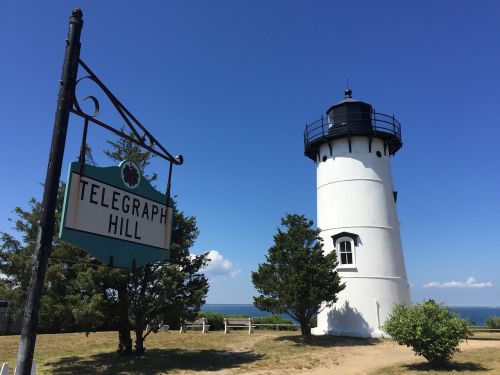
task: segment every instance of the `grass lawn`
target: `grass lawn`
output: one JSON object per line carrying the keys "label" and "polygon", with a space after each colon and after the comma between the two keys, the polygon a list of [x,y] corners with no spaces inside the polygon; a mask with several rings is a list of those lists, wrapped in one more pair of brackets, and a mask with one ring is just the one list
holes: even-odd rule
{"label": "grass lawn", "polygon": [[[205,335],[198,332],[190,332],[183,334],[175,332],[152,334],[146,340],[146,354],[141,357],[123,358],[116,355],[117,339],[117,332],[98,332],[87,336],[82,333],[54,334],[38,335],[35,356],[38,374],[159,374],[166,373],[210,371],[230,369],[237,373],[242,372],[269,370],[297,370],[314,368],[324,363],[322,359],[324,352],[334,347],[351,346],[360,346],[376,344],[379,340],[370,340],[324,337],[313,338],[312,342],[304,343],[301,337],[295,332],[258,331],[250,335],[244,332],[235,331],[227,335],[220,332],[211,332]],[[2,336],[0,340],[0,361],[8,361],[12,368],[16,359],[19,336]]]}
{"label": "grass lawn", "polygon": [[[227,335],[222,332],[211,332],[204,334],[193,332],[182,334],[175,332],[151,334],[145,342],[146,352],[143,357],[120,358],[116,353],[117,341],[117,332],[98,332],[87,336],[81,333],[38,335],[35,356],[38,374],[142,374],[195,373],[222,370],[232,373],[301,373],[312,368],[331,368],[335,373],[335,367],[347,357],[355,358],[350,354],[363,355],[371,349],[389,353],[394,346],[393,341],[372,339],[355,339],[325,336],[315,337],[309,342],[304,342],[297,332],[258,331],[250,335],[241,331],[235,331]],[[471,350],[457,355],[454,369],[461,373],[500,373],[500,348]],[[0,341],[0,362],[8,361],[12,372],[16,359],[19,336],[1,336]],[[428,372],[425,364],[416,357],[410,364],[388,367],[376,372],[376,374],[407,374],[422,373],[431,374],[444,372]],[[500,335],[493,336],[487,334],[489,340],[500,340]]]}

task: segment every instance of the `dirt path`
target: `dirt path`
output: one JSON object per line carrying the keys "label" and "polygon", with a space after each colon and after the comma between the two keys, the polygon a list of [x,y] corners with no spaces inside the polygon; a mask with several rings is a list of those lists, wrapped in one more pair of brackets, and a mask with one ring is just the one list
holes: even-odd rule
{"label": "dirt path", "polygon": [[[263,363],[250,364],[247,368],[241,367],[237,369],[227,369],[216,371],[208,371],[205,373],[216,374],[253,374],[268,375],[291,374],[324,375],[336,374],[347,375],[369,374],[384,367],[406,362],[417,363],[426,361],[421,357],[415,356],[411,349],[397,344],[393,341],[386,340],[372,345],[349,345],[326,347],[319,347],[312,353],[302,353],[286,363],[279,364],[269,363],[269,367]],[[500,348],[500,340],[470,340],[460,346],[463,351],[486,348]],[[252,350],[253,345],[273,335],[263,335],[250,339],[244,345],[240,344],[235,352]],[[297,366],[300,363],[307,363],[311,364],[309,368]],[[187,374],[192,372],[184,372]]]}
{"label": "dirt path", "polygon": [[[420,357],[415,356],[411,349],[397,344],[391,341],[386,341],[378,345],[361,347],[345,347],[341,349],[342,355],[329,365],[306,372],[303,374],[325,375],[333,372],[344,375],[367,374],[380,368],[404,362],[424,362],[425,360]],[[486,348],[500,348],[500,341],[496,340],[470,340],[460,346],[463,351]]]}

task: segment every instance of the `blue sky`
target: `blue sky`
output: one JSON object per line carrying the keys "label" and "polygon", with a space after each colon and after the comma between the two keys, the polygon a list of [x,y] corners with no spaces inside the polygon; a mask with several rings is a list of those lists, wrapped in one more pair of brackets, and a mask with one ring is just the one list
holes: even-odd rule
{"label": "blue sky", "polygon": [[[452,305],[500,305],[500,215],[499,118],[500,2],[446,1],[433,2],[371,1],[224,1],[76,2],[3,2],[0,6],[0,89],[2,184],[0,204],[0,231],[11,231],[14,206],[25,206],[31,196],[41,198],[50,142],[68,20],[72,7],[80,6],[84,13],[81,57],[141,121],[173,154],[184,154],[185,164],[174,169],[173,191],[182,210],[197,217],[201,233],[193,252],[217,251],[210,273],[211,287],[208,303],[250,303],[254,292],[249,275],[264,258],[280,220],[285,213],[302,213],[316,219],[315,165],[303,155],[303,131],[306,123],[316,120],[333,103],[342,99],[348,72],[354,97],[370,102],[379,112],[395,114],[402,124],[404,146],[392,161],[407,270],[415,302],[431,297]],[[63,172],[78,153],[82,120],[71,116]],[[102,153],[107,133],[91,127],[88,140],[100,165],[110,165]],[[158,187],[163,191],[168,167],[157,159],[150,168],[159,174]],[[122,124],[109,107],[103,104],[102,117],[113,124]],[[89,85],[81,95],[97,93]]]}

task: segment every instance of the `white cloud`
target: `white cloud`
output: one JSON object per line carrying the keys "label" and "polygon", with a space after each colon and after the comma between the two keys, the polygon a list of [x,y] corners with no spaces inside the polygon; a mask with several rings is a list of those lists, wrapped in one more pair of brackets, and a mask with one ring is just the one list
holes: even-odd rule
{"label": "white cloud", "polygon": [[208,277],[221,276],[227,276],[234,277],[241,270],[235,266],[230,260],[224,258],[219,252],[215,250],[208,251],[208,258],[210,261],[203,271]]}
{"label": "white cloud", "polygon": [[486,288],[493,287],[493,284],[490,282],[484,282],[478,283],[474,277],[468,277],[467,281],[450,281],[441,283],[439,282],[430,282],[422,286],[425,288]]}

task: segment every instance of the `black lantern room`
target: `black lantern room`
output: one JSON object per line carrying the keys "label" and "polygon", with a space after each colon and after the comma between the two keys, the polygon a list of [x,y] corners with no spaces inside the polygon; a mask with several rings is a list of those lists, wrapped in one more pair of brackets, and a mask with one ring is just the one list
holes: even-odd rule
{"label": "black lantern room", "polygon": [[331,143],[334,139],[347,137],[350,141],[351,136],[368,136],[369,144],[368,146],[371,152],[371,142],[372,138],[381,138],[384,142],[386,152],[393,156],[402,146],[400,124],[394,117],[375,112],[370,104],[352,98],[352,90],[346,89],[344,100],[330,107],[326,112],[327,116],[307,125],[304,134],[305,155],[316,161],[320,145],[327,141],[331,149]]}
{"label": "black lantern room", "polygon": [[326,113],[329,121],[333,126],[328,130],[332,133],[342,133],[348,131],[358,133],[363,133],[371,131],[372,129],[371,117],[373,110],[371,105],[352,98],[352,91],[349,89],[345,91],[345,99],[329,108]]}

